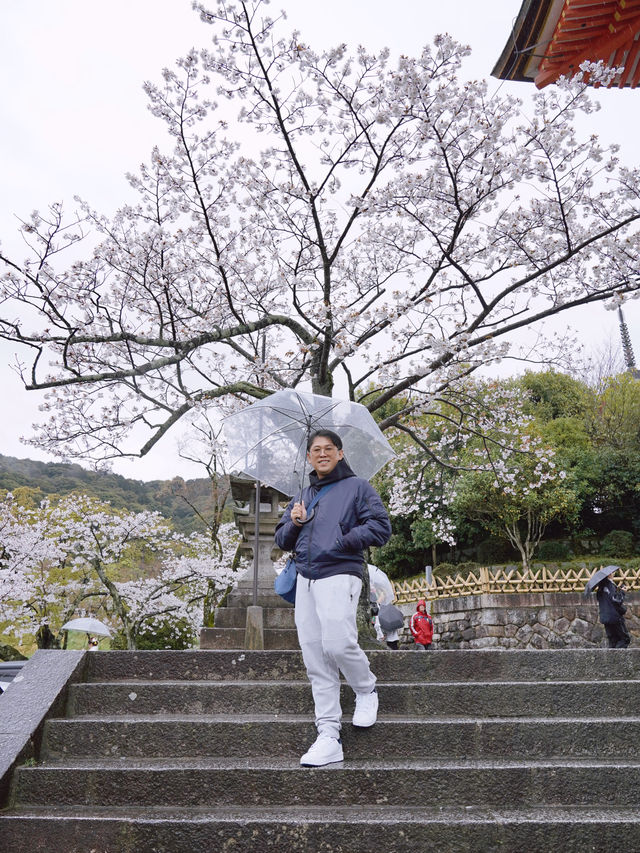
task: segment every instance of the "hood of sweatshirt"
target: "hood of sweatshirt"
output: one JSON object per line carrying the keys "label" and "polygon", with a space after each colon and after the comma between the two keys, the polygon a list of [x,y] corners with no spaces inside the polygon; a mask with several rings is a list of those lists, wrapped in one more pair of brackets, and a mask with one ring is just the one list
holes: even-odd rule
{"label": "hood of sweatshirt", "polygon": [[314,493],[327,484],[351,477],[357,476],[350,467],[345,459],[340,459],[333,470],[326,477],[319,478],[314,469],[309,473],[309,479],[310,485]]}

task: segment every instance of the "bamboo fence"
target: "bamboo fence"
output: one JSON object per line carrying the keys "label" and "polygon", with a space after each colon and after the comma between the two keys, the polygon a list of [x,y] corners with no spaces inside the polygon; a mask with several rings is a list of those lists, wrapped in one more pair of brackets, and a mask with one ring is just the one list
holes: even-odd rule
{"label": "bamboo fence", "polygon": [[[423,598],[431,601],[443,598],[452,598],[477,594],[583,592],[587,582],[596,569],[592,568],[562,568],[552,569],[544,567],[526,570],[514,568],[506,569],[501,567],[491,568],[482,567],[468,573],[442,577],[434,576],[432,584],[428,588],[426,578],[409,581],[392,582],[396,598],[396,603],[411,603]],[[619,585],[624,582],[629,590],[640,590],[640,568],[621,568],[615,572],[615,582]]]}

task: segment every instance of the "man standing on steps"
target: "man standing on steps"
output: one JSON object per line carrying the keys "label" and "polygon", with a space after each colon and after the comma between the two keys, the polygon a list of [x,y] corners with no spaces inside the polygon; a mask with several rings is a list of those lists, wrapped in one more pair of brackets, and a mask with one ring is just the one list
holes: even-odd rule
{"label": "man standing on steps", "polygon": [[[391,536],[391,527],[387,513],[378,494],[367,481],[356,476],[345,460],[340,437],[332,430],[319,430],[310,436],[307,445],[307,458],[313,470],[309,475],[310,485],[303,490],[297,501],[292,500],[276,528],[275,541],[283,551],[294,551],[297,574],[295,616],[298,638],[314,698],[317,739],[299,761],[304,766],[319,766],[344,760],[340,735],[342,711],[340,703],[340,671],[357,696],[352,725],[366,729],[376,722],[378,706],[376,679],[370,669],[368,658],[358,644],[356,613],[361,589],[364,563],[363,550],[371,545],[382,546]],[[321,497],[308,515],[306,507],[319,491]]]}

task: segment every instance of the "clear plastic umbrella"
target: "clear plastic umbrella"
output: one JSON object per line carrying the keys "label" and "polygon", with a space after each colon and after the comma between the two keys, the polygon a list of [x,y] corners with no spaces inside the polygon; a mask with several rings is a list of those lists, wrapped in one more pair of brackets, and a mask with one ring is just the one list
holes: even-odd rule
{"label": "clear plastic umbrella", "polygon": [[379,605],[382,606],[393,603],[395,596],[392,583],[384,572],[376,566],[372,564],[368,564],[369,579],[372,596]]}
{"label": "clear plastic umbrella", "polygon": [[396,455],[365,406],[357,403],[289,389],[284,389],[264,398],[225,419],[223,427],[230,470],[239,470],[287,495],[293,495],[303,487],[306,470],[306,447],[309,436],[318,429],[331,429],[341,437],[346,460],[357,476],[369,479]]}

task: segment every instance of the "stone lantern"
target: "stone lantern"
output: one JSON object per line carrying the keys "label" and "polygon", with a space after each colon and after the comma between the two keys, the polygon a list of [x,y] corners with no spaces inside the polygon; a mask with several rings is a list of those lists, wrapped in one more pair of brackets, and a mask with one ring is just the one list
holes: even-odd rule
{"label": "stone lantern", "polygon": [[[252,479],[240,476],[231,476],[230,483],[234,520],[241,534],[240,554],[249,564],[249,569],[226,599],[224,605],[215,610],[215,627],[201,629],[200,647],[204,649],[220,648],[247,649],[298,649],[293,607],[276,594],[273,587],[275,577],[274,560],[281,555],[274,543],[275,528],[282,513],[280,503],[290,500],[287,496],[268,486],[261,485],[256,544],[256,482]],[[257,547],[257,575],[254,576],[254,551]]]}
{"label": "stone lantern", "polygon": [[[280,553],[274,544],[275,529],[281,514],[280,503],[289,499],[286,495],[261,483],[258,528],[258,562],[257,585],[258,598],[273,595],[273,585],[275,574],[273,565],[275,553],[276,560]],[[254,588],[254,568],[256,489],[255,479],[232,476],[230,482],[234,519],[242,537],[240,549],[241,556],[250,561],[251,565],[249,571],[238,583],[238,588],[245,590]]]}

